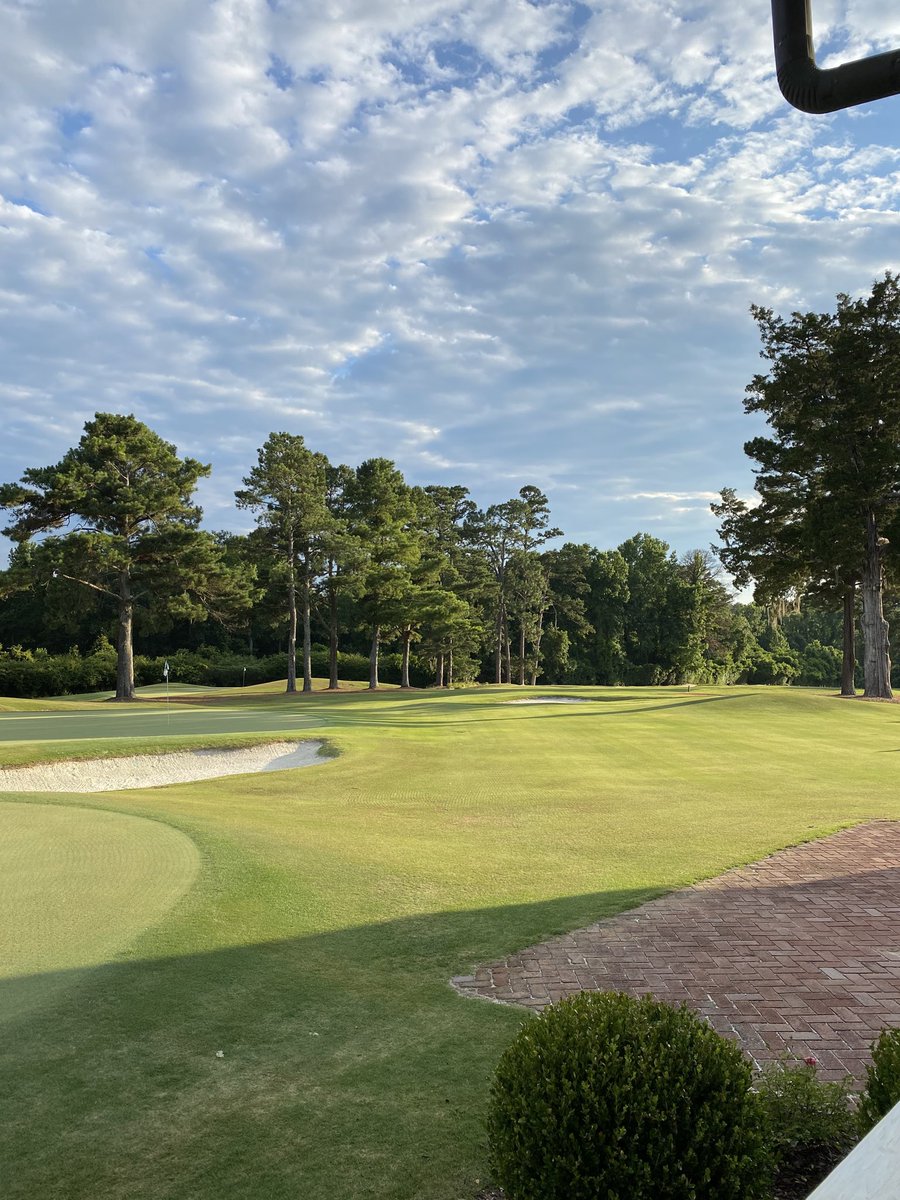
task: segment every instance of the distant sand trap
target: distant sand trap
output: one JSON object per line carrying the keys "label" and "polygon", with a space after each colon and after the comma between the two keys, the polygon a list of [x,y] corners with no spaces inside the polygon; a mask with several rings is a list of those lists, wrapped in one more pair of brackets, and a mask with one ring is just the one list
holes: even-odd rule
{"label": "distant sand trap", "polygon": [[593,702],[588,698],[582,697],[538,697],[534,698],[527,698],[508,701],[506,703],[514,705],[573,704],[588,703]]}
{"label": "distant sand trap", "polygon": [[311,766],[324,760],[320,757],[321,741],[271,743],[250,747],[226,749],[203,749],[162,754],[48,763],[24,767],[0,769],[0,792],[49,792],[82,793],[144,788],[230,776]]}

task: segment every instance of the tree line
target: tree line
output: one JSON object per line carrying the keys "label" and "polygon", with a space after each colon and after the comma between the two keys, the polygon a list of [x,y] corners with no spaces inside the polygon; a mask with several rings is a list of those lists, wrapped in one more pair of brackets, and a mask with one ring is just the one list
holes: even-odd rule
{"label": "tree line", "polygon": [[236,505],[254,515],[255,527],[249,534],[202,531],[193,492],[210,467],[186,457],[132,415],[97,413],[59,464],[25,471],[20,481],[0,487],[0,503],[12,517],[4,532],[15,542],[8,569],[0,577],[0,641],[8,647],[91,646],[98,636],[114,635],[117,663],[116,698],[133,699],[135,636],[147,653],[164,653],[178,646],[210,646],[267,655],[282,647],[288,691],[312,689],[314,647],[327,647],[329,687],[339,686],[340,650],[367,651],[370,688],[379,687],[382,648],[397,647],[400,685],[479,680],[500,683],[660,684],[682,682],[830,682],[836,651],[817,636],[792,647],[779,625],[779,609],[734,604],[711,552],[696,550],[678,558],[663,541],[641,532],[611,551],[569,542],[548,549],[563,533],[552,525],[548,497],[531,484],[503,503],[480,508],[463,485],[411,486],[390,459],[372,458],[355,467],[333,464],[296,434],[276,431],[268,437],[235,495]]}

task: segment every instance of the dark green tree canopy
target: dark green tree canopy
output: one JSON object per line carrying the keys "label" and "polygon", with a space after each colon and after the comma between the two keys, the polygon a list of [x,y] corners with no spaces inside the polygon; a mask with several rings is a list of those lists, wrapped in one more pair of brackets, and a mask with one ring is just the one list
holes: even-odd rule
{"label": "dark green tree canopy", "polygon": [[176,448],[131,415],[99,413],[87,423],[81,440],[54,466],[25,470],[20,482],[0,486],[0,503],[14,518],[3,532],[17,543],[41,537],[28,561],[28,571],[19,579],[7,577],[7,586],[25,586],[26,582],[62,580],[87,589],[101,601],[114,603],[118,613],[118,657],[117,700],[133,699],[133,624],[136,609],[152,612],[156,622],[168,615],[233,617],[249,605],[253,582],[249,572],[226,564],[223,548],[211,535],[196,529],[202,512],[192,499],[198,479],[209,474],[209,467],[193,459],[179,459]]}
{"label": "dark green tree canopy", "polygon": [[754,438],[745,445],[745,452],[758,463],[756,488],[761,504],[751,510],[726,488],[715,511],[722,519],[723,559],[739,579],[755,578],[764,598],[788,586],[827,596],[861,586],[866,652],[866,696],[890,698],[890,663],[882,600],[884,579],[900,529],[900,281],[887,272],[866,297],[855,299],[841,293],[834,313],[794,313],[786,320],[766,308],[753,307],[769,372],[756,375],[748,386],[744,409],[765,414],[772,436]]}
{"label": "dark green tree canopy", "polygon": [[270,434],[258,453],[258,460],[235,495],[238,507],[250,509],[257,514],[257,543],[269,556],[269,579],[285,593],[288,621],[287,692],[296,691],[296,647],[298,624],[298,590],[302,613],[303,643],[303,691],[312,690],[311,659],[311,598],[315,582],[326,570],[339,524],[328,505],[329,473],[330,465],[325,455],[308,449],[301,435],[278,432]]}
{"label": "dark green tree canopy", "polygon": [[176,448],[131,415],[99,413],[87,423],[81,441],[54,466],[25,470],[20,483],[0,485],[0,506],[12,511],[13,521],[3,532],[14,541],[24,541],[35,535],[65,529],[75,522],[77,531],[100,533],[127,540],[163,530],[174,522],[195,527],[202,513],[191,499],[199,479],[209,475],[210,467],[190,458],[178,459]]}

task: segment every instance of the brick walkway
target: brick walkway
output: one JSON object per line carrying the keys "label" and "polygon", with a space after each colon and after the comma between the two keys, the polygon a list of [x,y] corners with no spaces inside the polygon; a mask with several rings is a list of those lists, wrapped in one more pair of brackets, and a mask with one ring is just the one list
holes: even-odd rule
{"label": "brick walkway", "polygon": [[692,1006],[720,1032],[736,1038],[758,1065],[787,1051],[799,1057],[815,1056],[821,1078],[863,1077],[870,1044],[884,1026],[900,1026],[900,822],[873,822],[792,849],[526,950],[451,981],[460,994],[537,1008],[580,990],[619,990]]}

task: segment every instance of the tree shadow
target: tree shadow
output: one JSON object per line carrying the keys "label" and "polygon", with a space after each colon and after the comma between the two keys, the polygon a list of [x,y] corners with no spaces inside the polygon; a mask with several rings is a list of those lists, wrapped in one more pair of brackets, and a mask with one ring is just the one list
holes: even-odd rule
{"label": "tree shadow", "polygon": [[[513,721],[570,718],[592,719],[620,717],[729,701],[752,700],[753,696],[737,693],[725,695],[694,698],[686,694],[683,699],[654,703],[645,702],[636,707],[600,707],[603,701],[597,702],[597,709],[590,705],[572,705],[548,704],[542,712],[539,705],[517,707],[513,713],[500,712],[510,702],[494,700],[467,703],[456,717],[444,716],[434,720],[415,718],[415,727],[463,725],[477,723],[487,716],[493,721]],[[348,711],[335,714],[334,726],[349,725],[386,726],[397,727],[401,719],[410,716],[408,708],[405,712],[382,712],[377,713]],[[428,706],[420,701],[420,713],[427,714]]]}
{"label": "tree shadow", "polygon": [[402,1200],[440,1200],[476,1194],[486,1164],[482,1122],[492,1068],[525,1014],[498,1006],[473,1004],[452,991],[448,980],[484,961],[647,900],[659,889],[604,892],[494,908],[424,914],[307,936],[131,961],[0,982],[0,1068],[2,1072],[0,1142],[4,1200],[61,1197],[71,1200],[135,1196],[187,1200],[201,1197]]}

